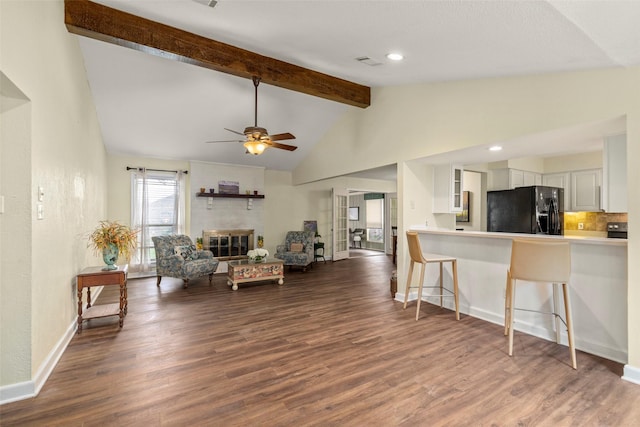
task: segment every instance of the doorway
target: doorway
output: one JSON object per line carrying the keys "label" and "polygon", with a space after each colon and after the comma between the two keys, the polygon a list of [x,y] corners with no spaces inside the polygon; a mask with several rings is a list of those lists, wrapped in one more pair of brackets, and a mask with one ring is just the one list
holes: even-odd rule
{"label": "doorway", "polygon": [[397,218],[397,197],[395,193],[385,193],[349,190],[349,258],[368,256],[374,256],[385,255],[392,250],[392,239],[391,232],[392,226],[398,224],[391,224],[393,218]]}

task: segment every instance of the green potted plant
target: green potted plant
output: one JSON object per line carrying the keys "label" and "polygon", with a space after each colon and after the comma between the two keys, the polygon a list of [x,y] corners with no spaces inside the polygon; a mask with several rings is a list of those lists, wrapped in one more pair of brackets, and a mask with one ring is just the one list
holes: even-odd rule
{"label": "green potted plant", "polygon": [[102,253],[103,259],[107,266],[102,270],[113,270],[117,269],[116,262],[119,256],[121,256],[129,260],[137,245],[137,237],[138,231],[131,228],[116,221],[101,221],[90,235],[88,246],[92,248],[96,255]]}

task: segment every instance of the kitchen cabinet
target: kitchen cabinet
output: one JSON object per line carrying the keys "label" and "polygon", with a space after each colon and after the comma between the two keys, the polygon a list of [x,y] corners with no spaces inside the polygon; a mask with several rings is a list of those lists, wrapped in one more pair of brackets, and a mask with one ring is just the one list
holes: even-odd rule
{"label": "kitchen cabinet", "polygon": [[459,165],[447,164],[434,166],[433,175],[433,183],[434,187],[432,213],[454,213],[462,211],[463,167]]}
{"label": "kitchen cabinet", "polygon": [[544,174],[542,178],[542,185],[546,186],[562,188],[564,191],[563,209],[567,211],[571,210],[571,205],[570,176],[570,172],[564,172],[562,173]]}
{"label": "kitchen cabinet", "polygon": [[519,187],[526,186],[542,185],[542,175],[538,173],[533,172],[514,169],[509,169],[509,188],[512,189]]}
{"label": "kitchen cabinet", "polygon": [[603,151],[603,174],[602,197],[602,209],[608,212],[627,212],[628,207],[627,202],[627,166],[626,134],[605,137]]}
{"label": "kitchen cabinet", "polygon": [[602,169],[591,169],[589,170],[577,171],[571,172],[571,211],[601,211],[601,206],[600,195],[602,180]]}
{"label": "kitchen cabinet", "polygon": [[496,190],[514,189],[518,187],[527,186],[542,185],[542,174],[529,171],[507,168],[509,169],[500,169],[492,170],[488,189],[491,191]]}

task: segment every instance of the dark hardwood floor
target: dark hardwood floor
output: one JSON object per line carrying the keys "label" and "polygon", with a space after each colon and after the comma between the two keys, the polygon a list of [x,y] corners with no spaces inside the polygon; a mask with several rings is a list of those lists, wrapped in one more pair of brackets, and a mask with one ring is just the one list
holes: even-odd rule
{"label": "dark hardwood floor", "polygon": [[385,252],[381,251],[366,249],[354,248],[350,248],[349,251],[349,256],[350,258],[354,258],[368,256],[385,256]]}
{"label": "dark hardwood floor", "polygon": [[[456,323],[453,312],[424,303],[420,320],[415,322],[415,302],[406,310],[389,296],[389,278],[394,267],[387,255],[316,264],[309,272],[285,271],[285,285],[270,283],[242,285],[235,293],[226,284],[225,276],[217,274],[211,287],[206,278],[192,281],[186,290],[179,280],[165,278],[157,289],[154,278],[129,280],[129,312],[120,331],[116,317],[87,321],[81,335],[76,335],[37,398],[0,406],[1,426],[461,426],[640,426],[640,386],[620,380],[622,365],[578,351],[578,371],[571,370],[567,347],[516,332],[515,355],[509,358],[503,328],[465,315]],[[97,303],[116,301],[116,289],[105,289]],[[495,287],[498,299],[502,283]]]}

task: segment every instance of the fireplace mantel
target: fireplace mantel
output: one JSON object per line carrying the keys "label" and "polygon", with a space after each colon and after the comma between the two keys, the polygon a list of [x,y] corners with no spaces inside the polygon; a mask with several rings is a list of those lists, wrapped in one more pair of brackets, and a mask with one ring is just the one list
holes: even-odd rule
{"label": "fireplace mantel", "polygon": [[196,193],[196,197],[200,197],[223,198],[231,198],[252,199],[264,199],[266,195],[260,194],[233,194],[213,193]]}

